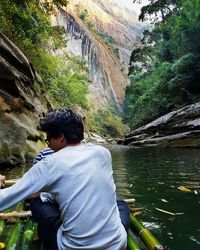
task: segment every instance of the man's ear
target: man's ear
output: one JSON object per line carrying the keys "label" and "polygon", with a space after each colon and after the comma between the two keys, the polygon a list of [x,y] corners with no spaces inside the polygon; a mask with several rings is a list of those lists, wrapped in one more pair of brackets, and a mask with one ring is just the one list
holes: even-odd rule
{"label": "man's ear", "polygon": [[68,142],[63,133],[61,133],[60,138],[60,142],[66,145],[67,143],[68,145]]}
{"label": "man's ear", "polygon": [[63,133],[62,134],[61,132],[60,137],[61,142],[64,142],[65,141],[65,137]]}

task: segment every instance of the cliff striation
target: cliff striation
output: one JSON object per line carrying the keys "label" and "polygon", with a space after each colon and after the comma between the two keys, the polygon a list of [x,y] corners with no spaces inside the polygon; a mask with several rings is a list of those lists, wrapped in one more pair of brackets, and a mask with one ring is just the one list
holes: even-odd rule
{"label": "cliff striation", "polygon": [[[64,27],[67,42],[65,50],[69,53],[82,58],[86,60],[88,64],[90,77],[91,81],[90,86],[90,99],[93,99],[100,106],[106,107],[107,106],[115,107],[117,111],[122,111],[125,91],[128,81],[127,75],[129,59],[134,41],[135,38],[139,31],[127,25],[128,20],[121,22],[116,18],[117,14],[109,13],[108,10],[112,1],[109,1],[103,5],[103,1],[86,0],[82,1],[72,0],[66,8],[57,10],[52,18],[52,25]],[[83,18],[79,18],[83,14],[87,16]],[[111,43],[104,39],[111,39]],[[88,28],[89,24],[93,27]],[[124,20],[126,15],[124,14]]]}
{"label": "cliff striation", "polygon": [[45,95],[41,98],[37,93],[35,88],[36,86],[36,82],[41,82],[40,78],[35,71],[33,67],[22,52],[7,38],[1,33],[0,34],[0,90],[0,122],[1,126],[0,133],[0,165],[13,165],[25,163],[27,159],[32,158],[43,146],[40,139],[43,137],[42,133],[37,130],[37,126],[39,121],[39,118],[42,114],[47,112],[48,101],[46,99]]}
{"label": "cliff striation", "polygon": [[101,106],[114,106],[117,110],[121,111],[124,96],[125,88],[127,84],[127,80],[124,74],[122,73],[110,51],[102,45],[100,41],[99,41],[83,26],[81,27],[78,21],[75,17],[65,11],[60,9],[57,13],[53,22],[54,25],[62,25],[65,29],[65,33],[68,43],[67,41],[66,51],[74,55],[81,57],[87,61],[89,69],[89,74],[91,82],[89,87],[90,89],[90,97],[88,98],[94,97],[95,101]]}

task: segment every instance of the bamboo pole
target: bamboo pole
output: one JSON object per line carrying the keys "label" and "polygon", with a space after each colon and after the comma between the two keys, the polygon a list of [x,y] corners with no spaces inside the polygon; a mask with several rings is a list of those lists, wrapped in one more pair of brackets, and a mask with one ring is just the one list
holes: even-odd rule
{"label": "bamboo pole", "polygon": [[124,201],[128,204],[134,204],[135,203],[135,199],[133,198],[131,199],[124,199]]}
{"label": "bamboo pole", "polygon": [[[7,243],[6,250],[14,250],[16,249],[19,242],[21,233],[23,228],[22,221],[18,219],[17,220],[14,226],[10,228],[10,229],[8,233],[8,238],[9,236]],[[19,202],[15,207],[15,208],[17,212],[21,212],[23,210],[24,206],[24,202]]]}
{"label": "bamboo pole", "polygon": [[163,250],[165,249],[153,235],[153,234],[142,225],[140,221],[135,218],[131,213],[130,215],[130,221],[131,225],[139,235],[139,236],[144,243],[147,247],[150,250]]}
{"label": "bamboo pole", "polygon": [[167,211],[168,210],[164,210],[159,208],[155,208],[156,210],[161,212],[167,214],[174,216],[178,215],[182,215],[185,213],[181,212],[175,213]]}
{"label": "bamboo pole", "polygon": [[13,212],[5,213],[0,213],[0,219],[4,220],[14,218],[24,218],[31,217],[32,215],[31,211],[20,211],[22,212],[15,211],[11,211]]}
{"label": "bamboo pole", "polygon": [[127,235],[127,249],[130,250],[140,250],[140,248],[137,243],[133,238],[129,232]]}
{"label": "bamboo pole", "polygon": [[[6,220],[1,219],[0,220],[0,236],[3,232],[6,224],[5,221]],[[9,213],[11,210],[11,208],[7,208],[9,209],[4,210],[4,214]],[[0,249],[3,249],[1,245],[0,244]]]}
{"label": "bamboo pole", "polygon": [[10,180],[5,180],[5,186],[8,187],[14,185],[16,183],[17,179],[12,179]]}
{"label": "bamboo pole", "polygon": [[30,219],[28,219],[24,228],[24,231],[22,240],[22,244],[21,249],[25,250],[29,250],[30,248],[31,243],[33,239],[34,231],[35,227],[35,223]]}
{"label": "bamboo pole", "polygon": [[[1,235],[5,227],[5,221],[4,220],[0,220],[0,235]],[[1,248],[0,247],[0,249],[1,249]]]}
{"label": "bamboo pole", "polygon": [[155,208],[156,210],[169,215],[175,216],[176,214],[172,212],[169,212],[169,211],[158,208]]}
{"label": "bamboo pole", "polygon": [[22,228],[22,223],[19,221],[17,221],[15,225],[13,227],[9,234],[9,238],[6,248],[6,250],[15,250],[17,246],[17,244],[19,241],[20,235]]}
{"label": "bamboo pole", "polygon": [[145,210],[145,208],[143,207],[139,207],[141,208],[130,208],[131,213],[134,213],[139,212]]}

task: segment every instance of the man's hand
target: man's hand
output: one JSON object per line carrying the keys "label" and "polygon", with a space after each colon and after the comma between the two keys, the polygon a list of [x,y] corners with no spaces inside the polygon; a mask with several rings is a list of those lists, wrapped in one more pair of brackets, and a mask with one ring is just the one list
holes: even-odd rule
{"label": "man's hand", "polygon": [[5,183],[6,177],[4,175],[0,175],[0,188],[5,187]]}

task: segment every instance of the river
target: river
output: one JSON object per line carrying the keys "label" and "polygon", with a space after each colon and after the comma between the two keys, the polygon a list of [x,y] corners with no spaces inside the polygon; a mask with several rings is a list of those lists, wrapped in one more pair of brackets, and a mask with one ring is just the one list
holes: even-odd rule
{"label": "river", "polygon": [[[163,245],[167,246],[172,250],[193,250],[200,249],[200,161],[200,149],[161,149],[151,148],[135,149],[124,146],[106,146],[111,152],[113,159],[114,178],[117,186],[117,194],[119,199],[124,198],[136,198],[135,207],[145,207],[145,212],[141,215],[137,216],[142,222],[159,240]],[[20,177],[27,169],[26,165],[12,170],[6,169],[0,172],[7,174],[7,179]],[[169,215],[158,211],[154,208],[159,208],[174,213],[182,213],[179,215]],[[183,192],[177,188],[181,186],[188,187],[193,192]]]}
{"label": "river", "polygon": [[[112,154],[113,160],[114,177],[117,188],[117,193],[119,198],[135,198],[136,202],[135,207],[145,207],[144,214],[137,216],[143,223],[159,240],[163,245],[167,246],[172,250],[191,250],[200,249],[200,161],[200,149],[162,149],[150,148],[136,149],[119,146],[110,146],[109,148]],[[154,208],[159,208],[174,213],[180,213],[180,215],[169,215],[158,211]],[[189,187],[192,192],[184,192],[178,189],[179,186]]]}

